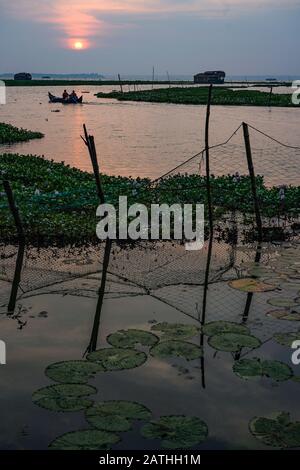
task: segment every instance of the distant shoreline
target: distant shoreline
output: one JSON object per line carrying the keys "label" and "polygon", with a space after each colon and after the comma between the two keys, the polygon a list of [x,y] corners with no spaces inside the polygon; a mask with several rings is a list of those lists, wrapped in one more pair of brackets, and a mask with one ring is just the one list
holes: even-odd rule
{"label": "distant shoreline", "polygon": [[[2,79],[7,87],[26,87],[43,86],[47,87],[64,86],[120,86],[120,84],[125,85],[178,85],[186,85],[190,86],[194,85],[194,81],[180,80],[176,81],[144,80],[123,80],[120,82],[116,80],[72,80],[65,79],[61,80],[51,79],[16,80],[11,79]],[[293,83],[290,81],[275,82],[259,81],[248,81],[228,81],[223,85],[216,85],[218,86],[229,87],[233,85],[243,87],[247,86],[274,87],[283,86],[290,87]]]}

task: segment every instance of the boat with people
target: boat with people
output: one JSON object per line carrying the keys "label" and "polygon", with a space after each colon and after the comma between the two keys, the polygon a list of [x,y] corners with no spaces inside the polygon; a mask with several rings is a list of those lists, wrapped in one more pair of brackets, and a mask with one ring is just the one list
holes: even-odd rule
{"label": "boat with people", "polygon": [[65,98],[63,97],[57,97],[53,95],[49,92],[48,94],[50,103],[54,103],[71,104],[82,104],[83,102],[83,96],[80,97],[74,96],[72,94]]}

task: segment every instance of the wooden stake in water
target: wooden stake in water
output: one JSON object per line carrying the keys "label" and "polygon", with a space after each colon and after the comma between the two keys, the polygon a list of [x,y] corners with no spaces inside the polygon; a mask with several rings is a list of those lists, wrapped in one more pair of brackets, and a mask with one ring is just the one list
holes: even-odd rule
{"label": "wooden stake in water", "polygon": [[206,178],[207,196],[208,206],[209,220],[210,234],[214,233],[213,232],[213,214],[211,194],[210,173],[210,166],[209,143],[209,131],[210,117],[210,113],[212,97],[212,93],[213,85],[210,85],[208,92],[208,97],[206,117],[205,134],[205,144],[206,166]]}
{"label": "wooden stake in water", "polygon": [[94,137],[88,134],[87,129],[85,123],[83,126],[84,130],[85,138],[81,137],[88,148],[92,165],[93,168],[98,195],[101,204],[104,204],[105,202],[104,194],[101,183],[99,166],[98,163],[97,154],[95,144]]}
{"label": "wooden stake in water", "polygon": [[262,241],[263,236],[262,233],[263,232],[262,227],[262,223],[259,204],[256,187],[256,180],[254,168],[253,163],[251,146],[249,133],[249,129],[247,124],[243,122],[243,129],[245,145],[247,160],[249,173],[251,181],[251,185],[255,212],[256,217],[256,221],[258,232],[259,241]]}
{"label": "wooden stake in water", "polygon": [[121,92],[123,95],[123,87],[120,74],[118,74],[118,76],[120,87]]}

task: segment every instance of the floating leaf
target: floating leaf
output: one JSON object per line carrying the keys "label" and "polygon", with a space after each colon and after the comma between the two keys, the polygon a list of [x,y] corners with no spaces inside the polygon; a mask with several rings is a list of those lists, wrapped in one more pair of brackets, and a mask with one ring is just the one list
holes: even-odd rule
{"label": "floating leaf", "polygon": [[292,343],[297,340],[300,340],[300,331],[296,332],[284,333],[280,333],[274,334],[274,337],[275,341],[284,346],[286,346],[291,347]]}
{"label": "floating leaf", "polygon": [[151,418],[151,412],[144,406],[138,403],[126,401],[107,401],[109,402],[97,403],[86,411],[86,418],[89,424],[98,429],[103,430],[108,430],[118,432],[124,432],[131,429],[131,420],[147,420]]}
{"label": "floating leaf", "polygon": [[128,330],[121,330],[108,336],[107,339],[108,343],[117,348],[134,348],[138,345],[147,346],[151,347],[158,343],[159,339],[158,337],[151,333],[146,331],[134,329]]}
{"label": "floating leaf", "polygon": [[245,379],[253,377],[259,377],[265,376],[272,379],[276,381],[282,381],[289,380],[293,375],[293,371],[288,365],[278,361],[272,360],[261,360],[258,358],[254,358],[252,359],[243,359],[235,362],[233,368],[234,373],[240,377]]}
{"label": "floating leaf", "polygon": [[186,342],[180,341],[170,340],[168,341],[164,341],[153,347],[150,351],[151,355],[158,358],[180,357],[185,359],[189,361],[202,357],[203,352],[201,348],[194,344]]}
{"label": "floating leaf", "polygon": [[53,385],[40,389],[33,393],[32,398],[35,404],[51,411],[60,411],[65,412],[80,411],[87,408],[92,405],[93,401],[84,397],[97,393],[97,389],[89,385],[69,384],[63,384],[59,385]]}
{"label": "floating leaf", "polygon": [[150,330],[157,331],[163,333],[164,337],[169,339],[182,340],[189,339],[197,336],[200,330],[197,326],[193,325],[173,323],[162,322],[153,326]]}
{"label": "floating leaf", "polygon": [[129,349],[113,348],[107,348],[101,349],[91,353],[87,356],[87,360],[101,364],[106,371],[113,371],[136,368],[142,365],[148,359],[145,353]]}
{"label": "floating leaf", "polygon": [[283,448],[291,448],[300,447],[300,422],[290,422],[290,413],[280,412],[269,418],[261,417],[256,417],[251,420],[249,424],[250,431],[254,437],[261,441],[265,444],[269,446]]}
{"label": "floating leaf", "polygon": [[237,323],[225,321],[215,321],[217,322],[212,322],[207,324],[203,327],[203,331],[205,335],[209,336],[213,336],[218,334],[227,333],[248,334],[249,334],[249,329],[245,326]]}
{"label": "floating leaf", "polygon": [[196,417],[174,416],[165,416],[156,421],[152,421],[144,426],[141,431],[143,436],[148,439],[162,439],[161,447],[167,449],[175,449],[190,448],[203,442],[208,437],[208,428],[205,422]]}
{"label": "floating leaf", "polygon": [[273,306],[285,308],[291,308],[296,306],[300,304],[296,302],[296,301],[290,298],[276,297],[268,300],[268,304],[272,305]]}
{"label": "floating leaf", "polygon": [[57,382],[63,383],[76,384],[84,384],[98,372],[103,370],[103,367],[99,364],[92,363],[87,361],[79,360],[73,361],[67,361],[63,362],[55,363],[47,367],[45,373],[49,378]]}
{"label": "floating leaf", "polygon": [[300,321],[300,313],[296,312],[291,312],[287,310],[276,310],[268,312],[267,313],[266,315],[275,319],[281,320],[292,321]]}
{"label": "floating leaf", "polygon": [[70,432],[63,435],[59,437],[52,442],[49,447],[50,449],[61,450],[108,450],[115,444],[120,441],[120,437],[118,435],[108,432],[96,430],[81,430],[83,431]]}
{"label": "floating leaf", "polygon": [[250,335],[229,333],[225,333],[210,337],[208,341],[211,347],[217,350],[225,351],[230,352],[235,352],[240,350],[241,348],[246,347],[251,349],[255,349],[261,345],[261,341],[257,338]]}
{"label": "floating leaf", "polygon": [[244,292],[253,293],[266,292],[271,291],[276,289],[276,286],[268,284],[265,283],[256,279],[250,278],[247,278],[243,279],[239,279],[232,281],[229,282],[229,286],[233,288]]}

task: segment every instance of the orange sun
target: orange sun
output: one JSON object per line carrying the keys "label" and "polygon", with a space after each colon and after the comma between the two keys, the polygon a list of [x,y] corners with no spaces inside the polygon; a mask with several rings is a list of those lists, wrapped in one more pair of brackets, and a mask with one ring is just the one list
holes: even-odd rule
{"label": "orange sun", "polygon": [[82,41],[78,41],[74,42],[74,49],[78,50],[82,50],[84,47],[84,45]]}

